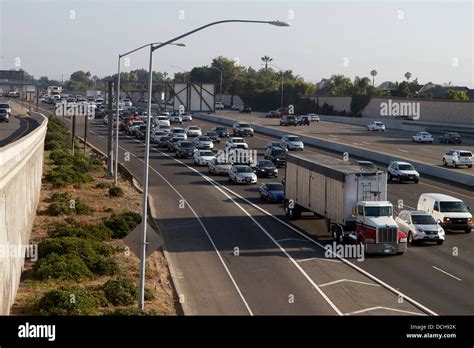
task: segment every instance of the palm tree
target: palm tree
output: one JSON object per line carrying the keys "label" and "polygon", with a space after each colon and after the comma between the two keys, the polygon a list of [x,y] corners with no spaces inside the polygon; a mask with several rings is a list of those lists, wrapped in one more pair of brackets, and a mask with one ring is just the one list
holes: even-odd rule
{"label": "palm tree", "polygon": [[270,57],[268,56],[265,56],[261,57],[261,59],[264,63],[265,65],[265,69],[267,72],[268,68],[268,64],[274,60]]}
{"label": "palm tree", "polygon": [[408,82],[412,75],[410,72],[406,72],[405,75],[404,75],[407,80],[407,82]]}
{"label": "palm tree", "polygon": [[370,73],[373,79],[372,82],[372,86],[374,86],[374,81],[376,74],[377,76],[377,72],[376,70],[372,70]]}
{"label": "palm tree", "polygon": [[370,85],[370,80],[368,77],[364,77],[360,78],[361,77],[356,76],[353,83],[353,93],[357,95],[366,95],[368,89]]}

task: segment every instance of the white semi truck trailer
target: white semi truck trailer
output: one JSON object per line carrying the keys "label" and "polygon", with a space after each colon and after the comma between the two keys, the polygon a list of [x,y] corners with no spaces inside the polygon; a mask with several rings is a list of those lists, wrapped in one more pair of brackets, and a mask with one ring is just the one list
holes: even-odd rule
{"label": "white semi truck trailer", "polygon": [[340,243],[347,242],[363,244],[366,253],[401,254],[406,251],[407,245],[406,235],[400,231],[393,217],[393,206],[387,199],[387,175],[382,171],[368,169],[344,160],[318,154],[288,154],[285,181],[285,193],[284,208],[286,216],[290,219],[296,219],[300,217],[302,212],[311,212],[315,215],[326,219],[328,229],[335,241]]}

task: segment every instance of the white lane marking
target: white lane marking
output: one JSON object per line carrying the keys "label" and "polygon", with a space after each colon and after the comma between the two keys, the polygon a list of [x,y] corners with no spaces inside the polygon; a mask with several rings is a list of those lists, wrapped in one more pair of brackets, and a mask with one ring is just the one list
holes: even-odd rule
{"label": "white lane marking", "polygon": [[358,145],[356,146],[363,145],[362,143],[354,142],[351,143],[354,145]]}
{"label": "white lane marking", "polygon": [[297,260],[297,262],[302,263],[300,262],[305,262],[309,261],[318,260],[330,262],[334,262],[339,263],[341,262],[338,260],[330,259],[326,258],[314,257],[313,258],[309,258]]}
{"label": "white lane marking", "polygon": [[338,315],[344,315],[338,308],[302,268],[294,259],[273,237],[253,216],[238,203],[235,200],[235,199],[221,189],[223,186],[219,184],[199,171],[183,162],[172,157],[167,154],[155,149],[154,150],[177,162],[181,164],[200,175],[219,191],[235,204],[245,214],[256,224],[260,229],[280,250],[286,256],[323,298],[333,309]]}
{"label": "white lane marking", "polygon": [[348,279],[340,279],[335,281],[326,283],[325,284],[321,284],[318,286],[323,287],[328,286],[336,284],[343,282],[351,282],[366,285],[378,287],[380,287],[380,285],[378,284],[366,282],[354,280]]}
{"label": "white lane marking", "polygon": [[408,153],[410,152],[402,149],[399,149],[400,152]]}
{"label": "white lane marking", "polygon": [[378,310],[383,309],[381,310],[393,311],[407,314],[412,315],[419,315],[417,316],[424,315],[420,313],[403,310],[386,307],[380,306],[375,306],[377,307],[373,307],[362,310],[354,311],[355,312],[346,313],[347,316],[352,315],[358,314],[371,311]]}
{"label": "white lane marking", "polygon": [[278,242],[291,241],[295,241],[308,242],[307,240],[296,238],[283,238],[285,239],[280,239],[276,241]]}
{"label": "white lane marking", "polygon": [[435,266],[431,266],[435,269],[455,279],[459,281],[462,281],[462,279],[455,276]]}
{"label": "white lane marking", "polygon": [[[333,255],[349,266],[368,277],[370,279],[378,283],[387,289],[391,291],[397,295],[402,297],[414,305],[433,316],[437,316],[438,314],[420,303],[407,295],[406,295],[365,270],[334,253]],[[216,182],[216,184],[222,186],[223,188],[248,204],[259,210],[268,216],[274,219],[283,225],[292,230],[310,242],[316,245],[322,249],[326,250],[324,246],[320,243],[312,239],[302,232],[287,223],[279,218],[273,215],[264,209],[251,202],[228,188]]]}
{"label": "white lane marking", "polygon": [[[198,221],[205,233],[213,247],[220,261],[227,273],[237,291],[245,306],[250,315],[253,316],[253,313],[236,282],[227,266],[224,261],[213,240],[204,224],[200,218],[192,207],[176,188],[162,175],[151,166],[148,167],[163,179],[175,192],[185,203],[189,208]],[[121,146],[120,145],[121,150],[129,152],[133,156],[143,163],[145,162],[130,151]],[[139,143],[143,144],[142,142],[130,137],[126,135],[126,137],[130,138]],[[91,130],[90,132],[96,135],[105,139],[105,137],[103,137]],[[151,148],[152,149],[156,151],[155,149]]]}
{"label": "white lane marking", "polygon": [[[279,222],[281,224],[294,231],[305,239],[321,248],[321,249],[326,250],[324,246],[318,242],[310,238],[302,232],[260,207],[241,196],[232,190],[226,187],[181,161],[173,158],[167,154],[160,151],[154,148],[151,148],[152,151],[155,151],[164,155],[171,159],[180,163],[199,174],[208,181],[224,189],[253,207]],[[350,267],[356,270],[384,287],[397,295],[402,297],[417,307],[431,315],[438,316],[438,314],[420,303],[407,295],[394,288],[377,277],[366,271],[354,264],[334,253],[332,254]],[[136,142],[143,143],[138,141]]]}

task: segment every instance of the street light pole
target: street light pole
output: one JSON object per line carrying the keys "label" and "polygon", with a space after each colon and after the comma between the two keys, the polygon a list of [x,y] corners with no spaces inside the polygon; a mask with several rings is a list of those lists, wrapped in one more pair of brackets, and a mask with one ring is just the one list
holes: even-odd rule
{"label": "street light pole", "polygon": [[284,90],[284,73],[283,69],[273,64],[268,64],[280,70],[281,78],[281,106],[279,107],[283,108]]}
{"label": "street light pole", "polygon": [[144,179],[143,206],[141,239],[140,284],[138,305],[143,311],[144,305],[145,275],[146,242],[147,224],[147,203],[148,187],[149,165],[149,148],[151,124],[151,108],[152,86],[152,56],[154,51],[203,29],[214,25],[233,22],[238,23],[253,23],[270,24],[276,26],[288,26],[291,24],[280,21],[267,21],[245,20],[223,20],[210,23],[183,34],[167,41],[156,46],[151,43],[150,48],[149,83],[149,91],[147,119],[147,125],[145,143]]}
{"label": "street light pole", "polygon": [[[120,95],[121,67],[120,63],[122,58],[130,54],[149,46],[151,47],[156,44],[160,44],[160,42],[155,42],[153,43],[149,43],[141,46],[133,50],[127,52],[123,54],[118,55],[117,91],[116,104],[116,132],[115,137],[116,135],[115,144],[115,161],[114,182],[116,186],[118,183],[118,165],[119,143],[119,129],[118,131],[119,124],[119,120],[120,112],[119,107]],[[181,43],[172,43],[171,45],[179,46],[181,47],[185,47],[185,44]]]}
{"label": "street light pole", "polygon": [[220,84],[219,91],[220,97],[220,101],[222,101],[222,91],[223,75],[223,71],[220,69],[216,67],[212,66],[211,67],[211,68],[216,70],[220,72]]}

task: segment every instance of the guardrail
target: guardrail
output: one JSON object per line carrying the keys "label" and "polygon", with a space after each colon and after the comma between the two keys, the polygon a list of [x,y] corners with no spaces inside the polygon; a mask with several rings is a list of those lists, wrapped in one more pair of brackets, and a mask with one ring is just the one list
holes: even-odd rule
{"label": "guardrail", "polygon": [[[341,153],[347,152],[351,156],[357,157],[383,164],[388,165],[390,161],[406,161],[403,158],[380,153],[352,146],[306,136],[302,135],[298,135],[304,143],[308,145]],[[422,174],[431,177],[444,180],[474,188],[474,176],[461,173],[441,167],[438,167],[414,161],[410,161],[417,169]],[[208,114],[197,113],[192,116],[200,119],[230,126],[238,120],[233,120],[226,118]],[[252,124],[252,126],[256,132],[263,134],[280,138],[284,135],[293,134],[286,131],[275,129],[260,125]]]}

